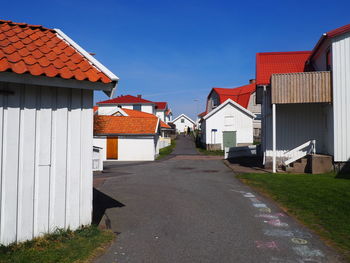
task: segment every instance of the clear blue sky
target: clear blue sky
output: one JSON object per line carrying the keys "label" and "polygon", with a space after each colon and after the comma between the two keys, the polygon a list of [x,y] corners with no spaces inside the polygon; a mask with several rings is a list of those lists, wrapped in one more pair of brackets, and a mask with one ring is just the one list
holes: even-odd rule
{"label": "clear blue sky", "polygon": [[[53,28],[59,28],[89,52],[96,52],[96,58],[121,78],[116,94],[142,94],[144,98],[157,101],[168,101],[175,115],[183,113],[195,118],[197,110],[195,99],[199,100],[198,111],[204,110],[206,97],[213,86],[222,87],[233,87],[243,85],[255,76],[255,52],[277,51],[311,50],[323,32],[350,23],[350,1],[325,1],[321,0],[285,1],[233,1],[181,0],[153,0],[65,1],[61,0],[39,1],[3,1],[0,13],[3,19],[42,25]],[[108,98],[98,91],[95,95],[95,101]]]}

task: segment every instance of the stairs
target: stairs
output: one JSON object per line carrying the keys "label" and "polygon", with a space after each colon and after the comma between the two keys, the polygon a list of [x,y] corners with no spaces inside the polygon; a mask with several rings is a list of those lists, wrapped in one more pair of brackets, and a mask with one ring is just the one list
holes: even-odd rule
{"label": "stairs", "polygon": [[282,165],[282,170],[288,173],[304,173],[319,174],[331,172],[333,171],[333,163],[332,156],[326,155],[314,154],[310,154],[296,161],[287,165]]}
{"label": "stairs", "polygon": [[282,165],[282,170],[288,173],[305,173],[307,172],[308,162],[308,158],[307,156],[300,159],[299,159],[292,163],[288,165]]}

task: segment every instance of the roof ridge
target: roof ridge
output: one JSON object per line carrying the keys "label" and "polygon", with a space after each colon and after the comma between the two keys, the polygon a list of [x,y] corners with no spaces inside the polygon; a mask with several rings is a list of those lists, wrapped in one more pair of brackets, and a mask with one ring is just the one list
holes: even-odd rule
{"label": "roof ridge", "polygon": [[303,54],[312,53],[312,51],[280,51],[278,52],[259,52],[255,54],[258,55],[277,55],[294,54]]}

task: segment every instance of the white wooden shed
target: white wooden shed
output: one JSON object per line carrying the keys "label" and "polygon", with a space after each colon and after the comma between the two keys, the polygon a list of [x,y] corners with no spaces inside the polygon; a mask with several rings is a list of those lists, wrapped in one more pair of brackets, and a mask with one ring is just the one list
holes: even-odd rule
{"label": "white wooden shed", "polygon": [[49,29],[39,26],[0,20],[0,169],[1,173],[0,188],[0,243],[5,245],[15,242],[24,241],[59,228],[76,229],[82,225],[90,225],[92,216],[92,192],[93,116],[93,90],[103,90],[107,93],[112,93],[119,79],[61,31],[57,29]]}

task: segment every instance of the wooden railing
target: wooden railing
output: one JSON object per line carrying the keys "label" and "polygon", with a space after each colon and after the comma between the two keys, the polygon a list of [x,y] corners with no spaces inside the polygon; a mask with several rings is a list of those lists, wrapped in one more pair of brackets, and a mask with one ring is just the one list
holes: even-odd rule
{"label": "wooden railing", "polygon": [[302,158],[309,154],[315,154],[316,152],[316,140],[311,140],[289,151],[284,154],[284,158],[289,158],[283,162],[284,165],[288,165],[293,162]]}

